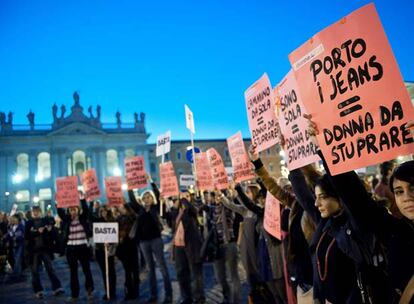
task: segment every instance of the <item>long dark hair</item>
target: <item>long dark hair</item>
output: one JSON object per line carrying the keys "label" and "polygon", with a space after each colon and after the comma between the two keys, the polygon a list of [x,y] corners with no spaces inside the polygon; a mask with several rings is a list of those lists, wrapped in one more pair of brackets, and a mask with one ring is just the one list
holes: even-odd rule
{"label": "long dark hair", "polygon": [[339,197],[335,189],[329,179],[328,175],[326,174],[316,180],[315,185],[315,187],[319,187],[324,191],[327,196],[335,198],[339,200]]}
{"label": "long dark hair", "polygon": [[394,188],[393,183],[395,179],[399,180],[404,181],[412,185],[414,185],[414,160],[412,160],[404,163],[398,166],[394,171],[390,179],[390,188],[392,192],[394,192]]}

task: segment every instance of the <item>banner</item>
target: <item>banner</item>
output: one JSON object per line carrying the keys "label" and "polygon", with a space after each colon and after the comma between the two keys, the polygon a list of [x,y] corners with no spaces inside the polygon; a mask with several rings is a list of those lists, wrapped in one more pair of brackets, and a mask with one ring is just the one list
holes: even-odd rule
{"label": "banner", "polygon": [[263,221],[264,228],[267,232],[276,238],[281,240],[281,221],[280,202],[269,192],[267,192],[265,206],[264,223]]}
{"label": "banner", "polygon": [[141,156],[132,156],[134,157],[129,157],[125,159],[125,172],[126,182],[129,190],[140,188],[145,188],[147,185],[147,181],[144,163],[144,158]]}
{"label": "banner", "polygon": [[101,196],[101,192],[99,186],[98,180],[95,169],[90,169],[80,174],[82,175],[81,176],[81,182],[83,186],[86,200],[89,201],[95,200]]}
{"label": "banner", "polygon": [[180,186],[186,187],[190,186],[194,186],[195,184],[195,179],[193,175],[180,175]]}
{"label": "banner", "polygon": [[206,152],[195,153],[196,167],[196,172],[197,176],[196,180],[198,189],[202,190],[213,191],[214,189],[214,185],[207,154]]}
{"label": "banner", "polygon": [[187,129],[188,129],[194,134],[195,134],[195,130],[194,119],[193,114],[189,107],[186,104],[185,107],[185,111],[186,121],[186,125]]}
{"label": "banner", "polygon": [[106,196],[107,200],[107,204],[110,206],[116,206],[123,205],[124,203],[122,188],[122,178],[119,176],[115,176],[111,177],[105,177],[104,181],[105,183]]}
{"label": "banner", "polygon": [[157,157],[161,156],[170,152],[171,140],[171,131],[167,131],[166,133],[158,136],[157,138],[156,155]]}
{"label": "banner", "polygon": [[93,223],[93,240],[95,244],[98,243],[118,243],[119,241],[119,227],[117,222],[105,222],[103,223]]}
{"label": "banner", "polygon": [[317,153],[317,148],[310,140],[310,138],[306,130],[308,124],[307,120],[303,117],[303,113],[308,113],[303,104],[297,86],[292,69],[274,90],[276,100],[279,124],[281,132],[283,135],[285,140],[285,144],[283,148],[285,151],[285,159],[288,169],[291,170],[302,167],[319,160]]}
{"label": "banner", "polygon": [[258,152],[262,151],[278,143],[278,136],[276,127],[277,119],[275,113],[273,91],[267,74],[266,73],[250,87],[245,92],[245,97],[248,120],[252,138],[252,143]]}
{"label": "banner", "polygon": [[66,208],[70,207],[79,206],[78,180],[77,176],[69,176],[65,177],[60,177],[56,178],[56,199],[58,208]]}
{"label": "banner", "polygon": [[229,183],[227,173],[225,169],[223,161],[220,155],[214,148],[211,148],[206,151],[213,181],[214,187],[219,190],[227,189],[229,187]]}
{"label": "banner", "polygon": [[239,132],[232,136],[227,139],[227,143],[232,164],[233,170],[233,175],[236,182],[240,182],[256,178],[253,171],[253,166],[250,161],[246,151],[240,130]]}
{"label": "banner", "polygon": [[165,199],[166,198],[173,196],[178,196],[179,194],[179,189],[177,180],[173,166],[173,162],[169,161],[159,165],[160,173],[160,183],[161,197]]}
{"label": "banner", "polygon": [[414,149],[413,139],[409,135],[409,131],[405,129],[405,124],[414,117],[414,111],[411,101],[374,5],[368,4],[318,33],[289,56],[304,104],[311,113],[319,129],[318,141],[332,175],[390,160],[402,155],[413,153]]}

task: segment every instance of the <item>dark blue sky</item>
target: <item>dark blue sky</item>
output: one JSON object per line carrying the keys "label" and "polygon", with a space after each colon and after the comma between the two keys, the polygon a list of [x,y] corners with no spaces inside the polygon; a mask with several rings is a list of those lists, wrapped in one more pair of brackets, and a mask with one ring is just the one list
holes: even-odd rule
{"label": "dark blue sky", "polygon": [[[50,123],[52,103],[65,104],[68,110],[73,103],[72,94],[74,90],[80,91],[80,100],[85,109],[90,105],[101,105],[103,122],[115,122],[115,113],[119,108],[124,122],[133,122],[133,112],[146,111],[147,129],[151,134],[150,143],[157,135],[171,128],[173,139],[189,138],[185,128],[184,103],[188,104],[195,114],[196,138],[226,138],[241,129],[244,136],[249,136],[243,93],[245,89],[265,72],[269,74],[272,84],[277,84],[290,68],[287,55],[315,33],[370,1],[243,1],[107,1],[99,0],[77,1],[30,1],[0,0],[0,111],[13,111],[15,123],[27,123],[26,115],[31,108],[36,114],[36,123]],[[394,1],[382,0],[375,3],[405,80],[414,80],[412,57],[414,46],[412,13],[414,9],[413,1]]]}

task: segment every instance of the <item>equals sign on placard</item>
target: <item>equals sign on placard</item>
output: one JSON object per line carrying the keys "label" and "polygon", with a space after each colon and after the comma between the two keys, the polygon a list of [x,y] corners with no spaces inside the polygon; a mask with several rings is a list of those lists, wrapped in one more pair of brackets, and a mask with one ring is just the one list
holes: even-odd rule
{"label": "equals sign on placard", "polygon": [[264,119],[262,115],[259,119],[258,117],[257,124],[260,125],[264,123]]}
{"label": "equals sign on placard", "polygon": [[340,112],[340,116],[343,117],[348,115],[352,113],[362,109],[362,106],[358,104],[354,105],[352,105],[360,100],[360,97],[358,96],[354,96],[338,104],[338,109],[344,109]]}
{"label": "equals sign on placard", "polygon": [[299,132],[299,128],[297,124],[293,124],[291,128],[292,128],[292,134],[294,134],[298,132]]}

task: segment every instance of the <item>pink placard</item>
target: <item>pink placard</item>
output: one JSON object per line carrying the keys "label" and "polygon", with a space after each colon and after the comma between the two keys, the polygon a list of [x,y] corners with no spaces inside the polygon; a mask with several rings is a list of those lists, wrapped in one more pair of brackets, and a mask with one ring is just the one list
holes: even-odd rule
{"label": "pink placard", "polygon": [[125,159],[125,172],[126,182],[129,190],[141,188],[145,188],[147,186],[146,171],[145,173],[144,158],[141,156],[130,157]]}
{"label": "pink placard", "polygon": [[414,119],[414,110],[407,90],[380,20],[373,4],[368,4],[318,33],[300,47],[291,53],[289,57],[304,104],[311,113],[319,130],[318,141],[331,173],[337,174],[372,165],[414,152],[413,140],[405,126],[408,121]]}
{"label": "pink placard", "polygon": [[275,112],[273,90],[266,72],[264,75],[245,91],[245,97],[248,120],[252,138],[252,143],[258,152],[262,151],[278,143],[278,135],[276,127],[277,119]]}
{"label": "pink placard", "polygon": [[85,194],[85,197],[87,201],[91,201],[100,197],[101,193],[95,169],[89,169],[81,174],[81,182],[83,186]]}
{"label": "pink placard", "polygon": [[57,206],[60,208],[66,208],[75,206],[79,206],[78,182],[77,176],[68,176],[66,177],[60,177],[56,178],[56,196]]}
{"label": "pink placard", "polygon": [[122,178],[119,176],[115,176],[111,177],[105,177],[104,181],[105,183],[106,196],[107,200],[107,204],[110,206],[119,206],[124,204],[123,194],[122,189]]}
{"label": "pink placard", "polygon": [[201,152],[199,153],[195,153],[196,166],[197,184],[198,189],[202,190],[213,191],[214,189],[214,185],[207,154],[206,152]]}
{"label": "pink placard", "polygon": [[269,192],[267,192],[265,205],[264,224],[264,229],[270,234],[276,238],[280,240],[281,240],[281,223],[280,216],[281,218],[280,206],[280,202]]}
{"label": "pink placard", "polygon": [[240,130],[239,132],[232,136],[227,139],[227,143],[232,164],[233,170],[233,176],[236,182],[240,182],[253,179],[256,177],[253,171],[253,166],[250,161],[246,151]]}
{"label": "pink placard", "polygon": [[297,86],[293,71],[291,70],[274,90],[274,95],[275,95],[280,128],[285,140],[285,144],[283,148],[285,152],[285,159],[289,170],[299,168],[319,160],[319,156],[317,154],[317,148],[312,142],[306,130],[308,124],[303,114],[307,112],[302,102]]}
{"label": "pink placard", "polygon": [[180,195],[179,194],[179,190],[177,178],[174,171],[173,162],[169,161],[159,165],[160,173],[160,183],[161,197],[165,199],[169,197],[176,196]]}
{"label": "pink placard", "polygon": [[214,148],[211,148],[207,150],[207,155],[211,171],[212,179],[213,179],[214,187],[219,190],[227,189],[229,187],[229,183],[227,173],[222,159],[220,155]]}

